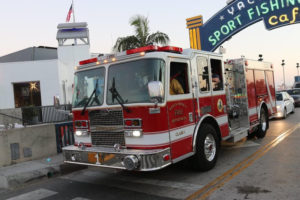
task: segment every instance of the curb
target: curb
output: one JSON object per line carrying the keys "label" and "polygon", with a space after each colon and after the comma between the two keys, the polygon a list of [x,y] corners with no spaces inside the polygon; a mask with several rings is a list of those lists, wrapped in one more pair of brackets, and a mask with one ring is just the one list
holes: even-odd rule
{"label": "curb", "polygon": [[57,157],[59,157],[55,163],[51,164],[44,162],[45,159],[36,161],[32,161],[21,163],[7,167],[0,168],[0,189],[8,189],[15,188],[34,181],[41,179],[54,177],[67,174],[87,168],[87,166],[74,165],[68,164],[63,163],[62,156],[58,155]]}

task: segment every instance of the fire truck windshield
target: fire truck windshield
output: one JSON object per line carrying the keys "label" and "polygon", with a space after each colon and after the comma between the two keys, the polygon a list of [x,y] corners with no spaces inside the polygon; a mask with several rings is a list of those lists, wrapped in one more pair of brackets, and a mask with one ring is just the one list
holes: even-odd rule
{"label": "fire truck windshield", "polygon": [[74,89],[73,98],[73,102],[72,104],[74,108],[79,107],[83,107],[98,106],[103,104],[104,94],[105,69],[106,68],[102,67],[100,68],[78,72],[75,75]]}
{"label": "fire truck windshield", "polygon": [[[130,103],[143,103],[150,102],[150,98],[148,92],[148,83],[152,81],[160,81],[164,86],[165,78],[165,62],[160,59],[143,59],[134,61],[112,65],[110,66],[108,72],[108,90],[113,87],[115,88],[124,101],[125,104]],[[111,105],[115,104],[119,104],[114,97],[112,93],[107,93],[107,104]]]}

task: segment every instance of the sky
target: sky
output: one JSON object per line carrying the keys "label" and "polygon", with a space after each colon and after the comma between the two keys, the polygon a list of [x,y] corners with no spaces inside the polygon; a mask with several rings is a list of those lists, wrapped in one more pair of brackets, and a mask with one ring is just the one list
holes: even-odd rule
{"label": "sky", "polygon": [[[206,21],[221,9],[226,6],[226,0],[153,0],[149,1],[135,0],[111,0],[107,1],[99,0],[74,0],[76,22],[87,22],[90,32],[91,52],[100,53],[109,53],[118,37],[133,35],[133,30],[129,23],[129,19],[137,14],[146,16],[149,19],[151,32],[161,31],[169,35],[171,40],[170,45],[185,48],[189,48],[189,39],[188,30],[186,27],[186,19],[194,16],[203,15],[204,22]],[[56,35],[57,29],[57,24],[65,22],[68,11],[72,1],[68,0],[0,0],[0,56],[2,56],[25,48],[35,46],[48,46],[57,47]],[[294,81],[294,77],[297,73],[296,63],[300,63],[300,24],[287,26],[270,31],[266,30],[262,21],[245,29],[234,36],[222,45],[227,49],[224,58],[239,58],[243,56],[250,59],[258,59],[258,55],[262,54],[265,61],[272,62],[274,66],[276,86],[283,83],[283,69],[281,65],[283,58],[285,61],[286,85],[292,85]]]}

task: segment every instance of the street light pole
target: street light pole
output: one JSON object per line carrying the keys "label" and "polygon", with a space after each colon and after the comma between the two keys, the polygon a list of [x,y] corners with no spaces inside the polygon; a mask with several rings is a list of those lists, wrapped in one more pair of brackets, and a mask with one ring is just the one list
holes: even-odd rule
{"label": "street light pole", "polygon": [[283,87],[285,87],[283,89],[285,90],[286,89],[285,80],[285,73],[284,68],[285,64],[285,60],[282,60],[282,64],[281,64],[283,68],[283,85],[284,83]]}
{"label": "street light pole", "polygon": [[299,63],[295,63],[297,64],[296,67],[298,71],[298,77],[299,75]]}

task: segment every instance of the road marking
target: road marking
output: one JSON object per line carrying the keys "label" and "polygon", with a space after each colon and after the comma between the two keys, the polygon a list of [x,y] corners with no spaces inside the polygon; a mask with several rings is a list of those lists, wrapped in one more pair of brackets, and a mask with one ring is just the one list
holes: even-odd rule
{"label": "road marking", "polygon": [[167,181],[163,180],[153,179],[140,178],[130,177],[130,179],[127,177],[119,177],[116,179],[130,182],[135,183],[148,184],[157,186],[170,187],[168,188],[180,189],[188,191],[194,191],[199,189],[203,187],[203,185],[199,185],[187,183],[172,181]]}
{"label": "road marking", "polygon": [[95,171],[87,170],[80,173],[81,174],[76,174],[76,177],[69,175],[62,177],[61,178],[79,182],[94,184],[101,184],[109,187],[113,187],[126,190],[157,196],[170,198],[175,199],[182,199],[186,198],[190,194],[198,190],[204,186],[200,185],[193,184],[174,181],[168,181],[156,179],[150,179],[137,177],[133,175],[124,176],[119,173],[117,174],[109,174],[102,171]]}
{"label": "road marking", "polygon": [[269,143],[265,145],[260,148],[254,153],[244,160],[229,170],[227,171],[222,175],[218,177],[214,180],[205,186],[188,197],[186,200],[199,199],[205,199],[212,193],[216,190],[222,187],[225,183],[229,181],[251,165],[258,159],[260,158],[269,151],[276,146],[300,127],[300,123],[296,125],[292,128],[281,134],[276,138]]}
{"label": "road marking", "polygon": [[[118,175],[116,176],[111,176],[110,179],[112,180],[119,181],[123,181],[127,182],[144,184],[148,184],[156,186],[160,186],[172,188],[176,189],[180,189],[190,191],[194,191],[199,189],[203,187],[203,185],[194,184],[188,183],[179,182],[175,181],[168,181],[156,179],[140,178],[141,177],[127,176]],[[98,175],[99,177],[99,172],[93,171],[85,171],[83,174],[87,176],[94,177]]]}
{"label": "road marking", "polygon": [[50,190],[44,189],[39,189],[34,191],[33,191],[17,196],[7,199],[8,200],[40,200],[54,195],[58,193]]}

